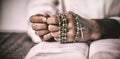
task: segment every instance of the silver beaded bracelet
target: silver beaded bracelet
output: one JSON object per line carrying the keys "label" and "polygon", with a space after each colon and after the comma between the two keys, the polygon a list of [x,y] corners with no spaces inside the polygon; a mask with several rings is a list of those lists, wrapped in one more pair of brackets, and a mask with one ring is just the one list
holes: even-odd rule
{"label": "silver beaded bracelet", "polygon": [[[68,24],[67,19],[65,15],[66,14],[59,14],[59,20],[60,18],[59,27],[60,27],[59,30],[60,35],[59,38],[61,44],[66,43],[67,43],[67,26]],[[77,42],[78,39],[84,39],[84,35],[83,30],[84,29],[83,25],[80,21],[80,19],[79,15],[76,14],[70,11],[69,13],[73,16],[75,25],[76,27],[76,33],[74,41],[73,40],[74,43]],[[79,38],[80,37],[82,38]]]}
{"label": "silver beaded bracelet", "polygon": [[66,42],[67,38],[67,19],[65,15],[66,14],[59,14],[60,21],[59,24],[60,30],[59,28],[60,36],[59,37],[60,43],[66,43],[67,41]]}

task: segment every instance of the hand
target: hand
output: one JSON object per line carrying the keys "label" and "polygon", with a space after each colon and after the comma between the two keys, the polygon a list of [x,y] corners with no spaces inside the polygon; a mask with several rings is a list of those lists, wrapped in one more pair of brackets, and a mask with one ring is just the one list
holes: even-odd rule
{"label": "hand", "polygon": [[[47,19],[47,23],[49,24],[48,29],[50,32],[51,30],[51,34],[57,42],[58,40],[59,42],[59,37],[60,33],[59,32],[59,28],[58,24],[60,20],[59,19],[55,14],[54,16],[52,16]],[[67,33],[67,42],[73,42],[73,41],[75,37],[75,29],[76,29],[73,18],[72,19],[72,15],[67,13],[66,16],[68,20],[68,23],[67,30],[68,28]]]}
{"label": "hand", "polygon": [[[82,35],[80,31],[79,34],[79,35],[76,41],[86,41],[90,39],[96,40],[97,39],[100,37],[100,30],[99,26],[96,21],[92,20],[88,20],[81,18],[80,20],[82,24],[83,25],[84,25],[83,31],[83,35]],[[68,20],[67,31],[67,42],[73,42],[75,40],[76,34],[76,28],[77,30],[76,23],[74,21],[73,15],[69,13],[67,13],[66,16]],[[58,40],[59,42],[59,34],[60,36],[59,29],[60,27],[58,25],[59,21],[60,21],[58,17],[54,15],[55,16],[52,16],[47,19],[47,23],[49,24],[48,29],[50,32],[51,30],[51,34],[57,42]],[[83,38],[81,37],[83,36]]]}
{"label": "hand", "polygon": [[38,15],[34,15],[30,17],[30,22],[31,20],[33,30],[35,30],[35,32],[39,37],[40,35],[40,38],[44,41],[46,41],[50,39],[51,37],[52,39],[52,37],[49,30],[48,29],[47,18],[50,16],[47,14],[42,14],[44,15],[36,14]]}

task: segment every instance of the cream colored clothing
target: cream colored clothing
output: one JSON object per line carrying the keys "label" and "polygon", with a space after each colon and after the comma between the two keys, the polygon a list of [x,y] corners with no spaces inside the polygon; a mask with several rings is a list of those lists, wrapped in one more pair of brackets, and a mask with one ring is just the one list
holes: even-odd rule
{"label": "cream colored clothing", "polygon": [[[46,42],[41,42],[41,40],[36,34],[35,36],[34,29],[33,31],[30,25],[28,29],[28,34],[30,35],[32,39],[35,43],[40,43],[38,44],[32,48],[28,54],[25,59],[86,59],[88,58],[88,54],[90,55],[89,58],[92,59],[102,59],[106,57],[104,56],[111,57],[111,59],[115,59],[116,56],[120,55],[120,48],[117,47],[120,47],[120,39],[111,39],[101,40],[93,42],[89,49],[86,43],[77,43],[65,44],[61,44],[57,42],[50,43]],[[119,21],[120,19],[120,0],[63,0],[64,2],[64,6],[61,2],[62,0],[30,0],[30,2],[28,10],[28,16],[30,17],[31,15],[47,13],[51,15],[57,14],[58,12],[61,13],[65,10],[65,12],[72,11],[87,19],[94,19],[109,18],[113,18]],[[57,6],[53,3],[56,1],[59,1],[59,4]],[[104,55],[105,50],[108,54]],[[102,54],[97,54],[96,53],[100,52]],[[62,5],[63,6],[66,7],[63,9]],[[102,55],[103,58],[100,58],[101,55]],[[114,54],[113,55],[113,56],[110,55]],[[119,49],[114,49],[117,48]],[[89,51],[90,48],[90,53]],[[95,57],[95,53],[96,55]],[[106,59],[108,59],[107,57]],[[45,47],[47,48],[44,48]],[[113,51],[110,51],[111,50]],[[112,54],[109,54],[110,53]]]}
{"label": "cream colored clothing", "polygon": [[102,39],[104,40],[99,40],[94,42],[90,45],[89,58],[90,59],[120,59],[120,39]]}
{"label": "cream colored clothing", "polygon": [[70,44],[72,43],[66,44],[61,44],[58,42],[44,42],[40,43],[35,46],[30,50],[25,59],[87,59],[88,55],[88,48],[87,44],[83,43],[74,43]]}

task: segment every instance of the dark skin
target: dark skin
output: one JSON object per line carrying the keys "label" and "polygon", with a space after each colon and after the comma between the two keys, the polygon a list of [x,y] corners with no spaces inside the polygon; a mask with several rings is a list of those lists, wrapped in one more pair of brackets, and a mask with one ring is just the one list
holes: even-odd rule
{"label": "dark skin", "polygon": [[[59,41],[59,34],[60,36],[59,31],[59,25],[58,27],[59,20],[57,16],[55,15],[49,16],[49,15],[45,13],[46,14],[41,15],[37,14],[39,15],[34,15],[30,17],[30,22],[31,20],[33,30],[35,30],[35,32],[39,37],[40,35],[40,39],[41,37],[43,41],[46,41],[53,37],[56,41]],[[74,33],[76,33],[75,29],[76,29],[74,21],[72,15],[68,13],[66,13],[66,16],[68,20],[67,31],[68,29],[67,34],[67,42],[73,42],[74,39],[76,34]],[[86,39],[90,38],[91,39],[95,40],[99,38],[100,36],[100,32],[99,27],[97,23],[94,21],[92,20],[90,21],[92,25],[92,30],[94,30],[90,33],[89,34],[89,30],[84,30],[87,34],[85,36]],[[80,39],[76,40],[79,41],[80,41]]]}

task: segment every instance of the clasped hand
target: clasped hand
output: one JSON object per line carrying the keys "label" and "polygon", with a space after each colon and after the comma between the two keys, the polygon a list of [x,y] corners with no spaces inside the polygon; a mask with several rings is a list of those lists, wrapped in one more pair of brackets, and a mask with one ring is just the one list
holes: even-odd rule
{"label": "clasped hand", "polygon": [[[58,24],[60,20],[57,15],[53,15],[51,16],[45,13],[46,14],[41,15],[41,14],[34,15],[30,17],[30,20],[32,24],[31,27],[32,25],[33,30],[35,30],[36,35],[37,35],[44,41],[46,41],[50,39],[50,38],[54,38],[54,40],[59,41],[59,37],[60,33],[59,32],[59,28],[60,28]],[[86,41],[90,39],[94,39],[94,40],[99,38],[100,36],[100,32],[98,24],[93,20],[89,21],[91,20],[86,20],[90,23],[87,24],[90,25],[88,29],[87,26],[84,28],[87,28],[83,30],[84,34],[84,39],[85,40],[81,39],[81,36],[77,36],[80,38],[75,41]],[[65,14],[68,22],[67,27],[67,33],[66,34],[67,38],[67,42],[73,42],[75,38],[76,34],[76,31],[77,27],[75,25],[74,19],[72,15],[69,13],[67,13]],[[83,20],[83,25],[85,23]]]}

